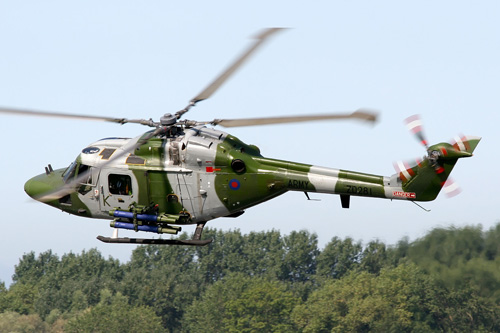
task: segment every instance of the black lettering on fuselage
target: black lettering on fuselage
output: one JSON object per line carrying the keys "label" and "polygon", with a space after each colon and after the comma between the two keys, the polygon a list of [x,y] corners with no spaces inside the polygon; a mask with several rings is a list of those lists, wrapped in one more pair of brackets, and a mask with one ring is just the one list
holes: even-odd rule
{"label": "black lettering on fuselage", "polygon": [[291,180],[289,180],[288,188],[301,189],[307,189],[308,187],[309,181]]}

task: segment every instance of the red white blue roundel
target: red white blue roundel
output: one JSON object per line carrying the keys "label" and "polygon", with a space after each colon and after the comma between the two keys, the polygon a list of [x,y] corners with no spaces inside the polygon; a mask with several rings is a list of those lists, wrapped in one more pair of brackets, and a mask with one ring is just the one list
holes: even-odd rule
{"label": "red white blue roundel", "polygon": [[239,189],[241,185],[239,181],[236,179],[231,179],[229,182],[229,188],[233,190],[237,190]]}

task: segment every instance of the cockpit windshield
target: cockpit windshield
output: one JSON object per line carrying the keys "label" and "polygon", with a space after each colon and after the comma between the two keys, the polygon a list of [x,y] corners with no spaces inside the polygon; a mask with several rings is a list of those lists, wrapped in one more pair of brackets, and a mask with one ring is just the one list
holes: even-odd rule
{"label": "cockpit windshield", "polygon": [[65,183],[67,183],[69,179],[73,178],[74,175],[76,170],[77,162],[75,161],[73,161],[64,172],[63,175],[63,179]]}
{"label": "cockpit windshield", "polygon": [[91,167],[85,164],[79,163],[77,161],[73,161],[63,174],[63,179],[65,183],[66,183],[70,182],[74,177],[76,173],[79,176],[85,174],[83,173],[88,174],[88,177],[85,177],[85,179],[81,179],[79,183],[86,184],[91,184],[92,182],[92,174],[90,171]]}

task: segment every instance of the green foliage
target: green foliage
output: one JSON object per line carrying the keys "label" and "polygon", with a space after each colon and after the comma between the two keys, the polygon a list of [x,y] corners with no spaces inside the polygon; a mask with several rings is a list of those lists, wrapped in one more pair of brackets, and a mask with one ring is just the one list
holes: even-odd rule
{"label": "green foliage", "polygon": [[8,293],[8,291],[6,287],[4,282],[0,282],[0,313],[4,312],[5,311],[9,308]]}
{"label": "green foliage", "polygon": [[350,271],[359,267],[362,251],[362,246],[360,242],[355,243],[352,238],[347,238],[344,240],[339,239],[338,237],[334,237],[325,247],[323,251],[319,254],[317,261],[317,275],[327,278],[339,279],[345,275]]}
{"label": "green foliage", "polygon": [[434,229],[423,238],[413,243],[409,251],[409,256],[414,260],[425,265],[440,265],[448,267],[455,266],[459,263],[467,261],[480,256],[484,249],[485,242],[481,227],[466,227],[461,229],[455,228],[446,229],[440,228]]}
{"label": "green foliage", "polygon": [[185,327],[194,332],[202,331],[247,332],[288,332],[292,330],[293,326],[290,320],[290,315],[295,305],[299,302],[299,298],[289,291],[284,283],[276,280],[272,281],[258,277],[251,277],[240,274],[236,274],[227,277],[215,283],[207,289],[199,301],[195,301],[185,314]]}
{"label": "green foliage", "polygon": [[427,272],[435,276],[440,283],[447,288],[456,289],[466,288],[470,285],[477,289],[481,296],[488,298],[496,304],[500,304],[500,224],[486,232],[483,232],[481,226],[445,229],[441,228],[436,228],[420,239],[412,243],[407,252],[406,259],[413,261]]}
{"label": "green foliage", "polygon": [[46,275],[52,272],[57,268],[60,263],[59,259],[56,255],[52,254],[52,250],[49,250],[43,253],[41,253],[36,259],[34,251],[24,255],[23,256],[18,265],[16,265],[15,273],[13,276],[13,281],[16,282],[28,284],[35,284],[42,278]]}
{"label": "green foliage", "polygon": [[281,270],[279,277],[281,281],[287,281],[292,283],[305,282],[310,281],[316,273],[316,259],[320,252],[317,247],[317,236],[306,231],[292,231],[289,235],[284,237],[283,241],[284,245],[284,255],[282,259]]}
{"label": "green foliage", "polygon": [[154,310],[156,315],[162,319],[163,326],[174,329],[179,327],[185,309],[200,292],[203,285],[203,279],[194,262],[195,256],[195,251],[193,247],[171,246],[148,246],[146,247],[139,247],[134,251],[131,261],[125,265],[125,275],[120,284],[120,291],[129,298],[132,305],[137,306],[147,306]]}
{"label": "green foliage", "polygon": [[500,256],[500,224],[498,224],[489,230],[484,237],[485,238],[484,243],[484,256],[486,260],[494,260]]}
{"label": "green foliage", "polygon": [[320,289],[313,293],[306,303],[297,307],[294,312],[294,319],[297,325],[305,332],[332,331],[332,332],[381,330],[392,331],[407,331],[412,329],[412,314],[411,310],[412,304],[407,301],[420,302],[420,295],[412,295],[413,289],[418,289],[407,281],[403,282],[398,275],[402,274],[406,275],[411,272],[399,272],[385,271],[379,276],[366,272],[352,273],[339,280],[332,280],[328,282]]}
{"label": "green foliage", "polygon": [[17,284],[12,285],[8,292],[5,296],[6,310],[9,311],[14,311],[20,314],[31,314],[35,312],[35,304],[39,298],[39,294],[38,289],[36,285],[26,284],[17,283]]}
{"label": "green foliage", "polygon": [[365,248],[361,255],[360,269],[367,272],[377,274],[381,271],[382,268],[386,266],[389,262],[385,244],[378,241],[371,241]]}
{"label": "green foliage", "polygon": [[367,272],[352,273],[340,280],[331,280],[318,290],[313,293],[305,303],[296,307],[293,314],[294,321],[299,328],[305,332],[321,332],[325,331],[340,332],[350,331],[403,332],[417,331],[426,332],[436,330],[452,331],[487,330],[499,327],[495,323],[496,318],[484,310],[485,304],[471,290],[464,293],[449,293],[438,286],[434,280],[413,264],[404,264],[394,268],[383,269],[378,276]]}
{"label": "green foliage", "polygon": [[135,307],[128,304],[128,299],[119,293],[112,295],[109,290],[105,289],[101,293],[101,301],[94,307],[89,308],[67,322],[64,328],[65,332],[114,332],[118,333],[125,332],[163,332],[164,330],[161,324],[161,319],[155,315],[154,311],[147,307],[143,306],[139,306]]}
{"label": "green foliage", "polygon": [[49,250],[37,255],[32,252],[24,255],[16,266],[13,282],[8,289],[0,281],[0,331],[29,332],[102,332],[153,331],[188,332],[325,331],[500,331],[500,224],[486,232],[480,227],[436,228],[420,239],[411,242],[406,238],[391,247],[379,241],[372,241],[364,246],[350,238],[333,237],[323,250],[318,249],[317,236],[306,231],[299,231],[283,236],[278,231],[258,232],[242,235],[239,230],[225,231],[206,228],[203,237],[215,239],[213,243],[205,247],[169,246],[139,246],[134,250],[130,262],[122,264],[113,258],[106,259],[95,249],[76,254],[71,253],[58,257]]}
{"label": "green foliage", "polygon": [[95,248],[78,255],[71,253],[64,255],[60,259],[49,250],[36,257],[33,252],[24,255],[15,269],[13,291],[20,294],[14,297],[16,305],[9,306],[11,310],[24,314],[36,312],[43,318],[49,314],[52,309],[58,309],[63,312],[73,307],[73,302],[80,303],[76,307],[85,308],[89,305],[98,304],[100,291],[104,288],[114,289],[117,282],[123,278],[123,269],[118,260],[110,259],[106,260]]}
{"label": "green foliage", "polygon": [[206,283],[213,283],[221,279],[229,273],[235,272],[239,272],[252,275],[263,275],[271,277],[278,277],[281,273],[281,266],[285,251],[283,244],[283,240],[279,232],[275,231],[258,233],[254,232],[247,235],[241,235],[239,230],[226,232],[209,229],[204,232],[204,237],[214,239],[213,243],[206,247],[196,249],[196,257],[200,272],[204,275],[204,279]]}
{"label": "green foliage", "polygon": [[16,312],[4,312],[0,314],[0,332],[12,332],[39,333],[48,332],[48,326],[39,316],[35,314],[27,315],[22,315]]}

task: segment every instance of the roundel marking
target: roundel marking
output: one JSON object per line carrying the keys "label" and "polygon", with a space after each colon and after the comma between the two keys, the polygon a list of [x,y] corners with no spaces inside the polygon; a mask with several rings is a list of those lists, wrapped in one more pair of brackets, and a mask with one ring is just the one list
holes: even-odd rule
{"label": "roundel marking", "polygon": [[94,154],[100,151],[100,148],[96,147],[87,147],[82,150],[82,153],[87,154]]}
{"label": "roundel marking", "polygon": [[229,188],[233,190],[237,190],[239,189],[241,185],[239,181],[236,179],[231,179],[229,182]]}

